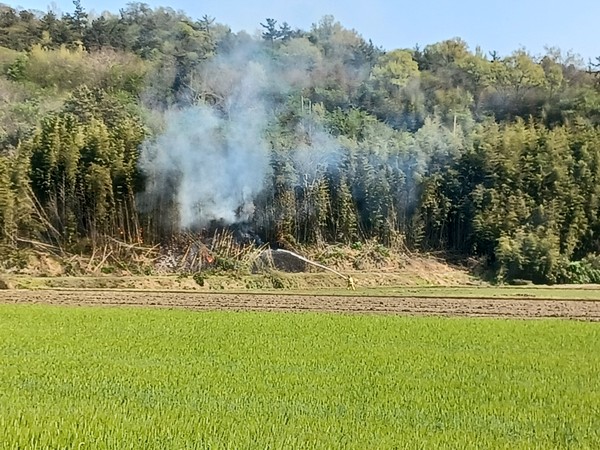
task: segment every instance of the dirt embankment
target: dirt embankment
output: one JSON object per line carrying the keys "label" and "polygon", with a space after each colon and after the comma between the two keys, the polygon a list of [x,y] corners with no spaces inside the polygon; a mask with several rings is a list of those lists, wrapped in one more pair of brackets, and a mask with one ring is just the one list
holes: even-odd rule
{"label": "dirt embankment", "polygon": [[371,297],[332,296],[320,295],[250,294],[159,292],[92,290],[71,291],[51,290],[30,291],[25,290],[0,291],[0,303],[5,303],[110,306],[172,307],[205,310],[242,310],[265,311],[314,311],[356,313],[382,313],[412,315],[426,315],[482,317],[543,318],[564,318],[595,321],[600,321],[600,302],[588,301],[511,299],[454,298]]}

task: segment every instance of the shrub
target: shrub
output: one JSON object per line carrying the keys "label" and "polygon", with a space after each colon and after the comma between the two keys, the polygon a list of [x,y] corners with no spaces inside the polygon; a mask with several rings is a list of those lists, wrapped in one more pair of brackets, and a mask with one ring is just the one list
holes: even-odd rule
{"label": "shrub", "polygon": [[7,280],[0,276],[0,290],[4,290],[12,288],[11,287]]}
{"label": "shrub", "polygon": [[559,239],[557,235],[543,227],[532,230],[519,229],[512,235],[503,235],[499,240],[496,250],[496,256],[499,266],[498,278],[509,282],[516,279],[530,280],[535,283],[555,283],[559,280],[560,264],[560,250]]}
{"label": "shrub", "polygon": [[198,272],[193,275],[193,279],[196,283],[198,285],[202,287],[205,285],[205,276],[199,272]]}
{"label": "shrub", "polygon": [[574,261],[566,262],[563,266],[560,275],[560,282],[574,284],[600,284],[600,255],[591,254],[578,261]]}

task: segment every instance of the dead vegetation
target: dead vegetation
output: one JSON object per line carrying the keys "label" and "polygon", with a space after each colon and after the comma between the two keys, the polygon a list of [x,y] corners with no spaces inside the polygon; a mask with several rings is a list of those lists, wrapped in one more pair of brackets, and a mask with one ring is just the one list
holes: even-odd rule
{"label": "dead vegetation", "polygon": [[[69,250],[33,240],[21,240],[19,248],[9,247],[0,249],[0,273],[6,274],[5,286],[11,286],[6,280],[21,277],[15,286],[24,288],[47,287],[97,287],[157,289],[246,289],[329,287],[344,287],[345,281],[299,260],[271,250],[268,245],[257,245],[251,242],[239,242],[232,233],[226,230],[218,230],[210,234],[180,234],[164,245],[152,246],[128,243],[109,237],[99,238],[94,245],[83,243]],[[309,247],[298,246],[293,250],[304,257],[354,278],[359,286],[404,285],[458,285],[471,283],[473,279],[466,271],[431,255],[416,255],[409,252],[399,240],[393,247],[386,247],[373,240],[348,246],[323,244]],[[22,281],[27,277],[38,281]]]}

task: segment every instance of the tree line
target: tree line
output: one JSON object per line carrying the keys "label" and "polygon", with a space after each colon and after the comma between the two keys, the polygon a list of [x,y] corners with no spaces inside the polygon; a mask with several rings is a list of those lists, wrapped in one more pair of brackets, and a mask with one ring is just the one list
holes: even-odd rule
{"label": "tree line", "polygon": [[[176,222],[162,219],[178,216],[176,198],[166,196],[159,209],[141,210],[136,199],[144,190],[147,174],[139,168],[140,149],[161,132],[168,108],[205,104],[227,114],[223,93],[213,80],[219,76],[207,69],[215,59],[251,48],[251,54],[268,61],[271,69],[286,68],[288,87],[269,99],[273,119],[264,133],[269,145],[270,172],[247,225],[269,241],[281,239],[304,244],[345,243],[373,239],[390,246],[399,238],[414,250],[439,251],[484,259],[501,279],[527,278],[536,282],[600,282],[600,86],[595,64],[553,48],[536,57],[521,49],[506,56],[471,49],[459,37],[426,46],[385,51],[327,15],[305,31],[270,18],[264,21],[262,36],[234,32],[208,15],[196,20],[179,11],[132,2],[118,12],[91,17],[77,0],[73,11],[60,15],[51,11],[44,13],[0,5],[0,241],[16,247],[22,239],[34,239],[74,249],[107,235],[128,242],[160,243],[179,231]],[[312,130],[324,130],[336,144],[333,156],[317,153],[304,160],[291,157],[313,140]]]}

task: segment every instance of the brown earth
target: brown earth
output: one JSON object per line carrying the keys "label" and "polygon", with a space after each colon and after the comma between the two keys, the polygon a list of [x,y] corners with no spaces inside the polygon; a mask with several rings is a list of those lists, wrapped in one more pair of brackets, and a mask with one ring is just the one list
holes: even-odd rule
{"label": "brown earth", "polygon": [[458,298],[371,297],[331,296],[324,295],[244,294],[181,292],[159,292],[115,290],[6,290],[0,292],[0,303],[75,305],[106,306],[134,306],[180,308],[207,310],[287,311],[293,312],[312,311],[350,313],[383,313],[407,315],[463,316],[468,317],[552,318],[563,318],[594,321],[600,321],[600,301],[568,300]]}

